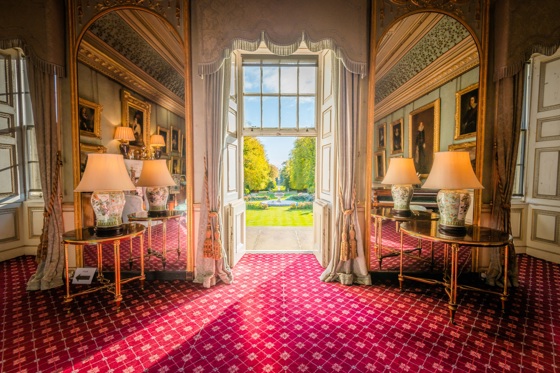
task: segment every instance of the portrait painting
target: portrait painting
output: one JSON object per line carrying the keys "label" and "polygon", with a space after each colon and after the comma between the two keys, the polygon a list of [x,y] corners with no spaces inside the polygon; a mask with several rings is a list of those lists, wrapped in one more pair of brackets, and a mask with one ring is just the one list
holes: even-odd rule
{"label": "portrait painting", "polygon": [[385,151],[379,151],[374,153],[374,170],[375,180],[378,181],[382,181],[385,176]]}
{"label": "portrait painting", "polygon": [[101,120],[102,106],[93,102],[80,98],[78,108],[78,124],[80,131],[80,135],[83,136],[101,138],[101,128],[100,124]]}
{"label": "portrait painting", "polygon": [[148,144],[148,139],[150,131],[150,123],[151,105],[148,103],[136,98],[129,92],[122,90],[121,92],[122,114],[122,119],[123,125],[131,127],[134,132],[135,140],[130,141],[130,146],[140,148]]}
{"label": "portrait painting", "polygon": [[177,127],[171,126],[171,135],[170,144],[171,152],[176,154],[180,154],[181,152],[181,132]]}
{"label": "portrait painting", "polygon": [[382,123],[377,126],[377,149],[383,149],[385,148],[386,140],[386,123]]}
{"label": "portrait painting", "polygon": [[391,123],[390,135],[391,139],[391,154],[398,154],[403,153],[404,149],[404,143],[403,145],[404,140],[403,131],[403,117]]}
{"label": "portrait painting", "polygon": [[474,84],[456,93],[455,135],[453,139],[462,139],[476,136],[478,117],[478,84]]}
{"label": "portrait painting", "polygon": [[473,170],[476,175],[476,143],[477,142],[473,141],[471,142],[467,142],[459,144],[453,144],[448,146],[448,150],[451,151],[464,151],[469,153],[469,156]]}
{"label": "portrait painting", "polygon": [[426,178],[430,172],[433,162],[435,152],[439,151],[440,106],[440,99],[419,108],[411,112],[409,116],[409,155],[413,158],[416,171],[420,174],[422,178]]}
{"label": "portrait painting", "polygon": [[165,145],[160,148],[161,152],[162,157],[163,156],[168,154],[169,142],[169,130],[166,128],[162,127],[159,125],[157,125],[157,134],[161,135],[163,137]]}

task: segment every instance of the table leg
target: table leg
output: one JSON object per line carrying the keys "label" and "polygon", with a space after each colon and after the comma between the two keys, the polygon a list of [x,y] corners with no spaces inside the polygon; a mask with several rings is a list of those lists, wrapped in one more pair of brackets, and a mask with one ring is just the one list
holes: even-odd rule
{"label": "table leg", "polygon": [[401,235],[400,250],[400,272],[398,277],[399,281],[399,285],[401,292],[403,289],[403,284],[404,280],[403,275],[403,258],[404,254],[403,243],[403,232],[401,231],[400,237]]}
{"label": "table leg", "polygon": [[382,249],[382,228],[383,230],[382,223],[382,219],[377,219],[376,218],[378,227],[376,230],[376,239],[378,240],[377,245],[378,260],[379,264],[379,268],[381,271],[382,265],[383,256]]}
{"label": "table leg", "polygon": [[151,227],[152,223],[151,220],[148,220],[148,250],[147,248],[148,255],[151,255],[152,251],[152,225]]}
{"label": "table leg", "polygon": [[451,244],[451,261],[450,265],[451,267],[451,271],[449,287],[449,300],[448,307],[450,311],[450,322],[454,325],[454,319],[455,313],[457,309],[457,292],[458,270],[458,251],[459,245],[455,244]]}
{"label": "table leg", "polygon": [[103,273],[102,251],[102,244],[98,243],[96,246],[97,252],[97,261],[98,273],[97,277],[98,281],[102,282],[104,278]]}
{"label": "table leg", "polygon": [[175,221],[177,221],[177,257],[179,260],[180,256],[180,246],[181,248],[180,241],[180,234],[181,222],[181,218],[179,218]]}
{"label": "table leg", "polygon": [[167,228],[166,230],[167,223],[167,219],[163,219],[163,234],[162,245],[163,243],[162,252],[162,262],[163,270],[165,270],[166,264],[166,242],[167,232],[166,234]]}
{"label": "table leg", "polygon": [[144,239],[143,235],[140,235],[140,278],[141,288],[144,289],[145,276],[144,269],[144,253],[143,251]]}
{"label": "table leg", "polygon": [[70,302],[72,301],[72,297],[70,295],[70,290],[69,273],[68,252],[68,245],[66,242],[64,245],[65,264],[65,268],[66,288],[66,296],[64,297],[64,301],[65,303]]}
{"label": "table leg", "polygon": [[120,305],[122,300],[121,289],[121,284],[120,261],[120,240],[114,240],[114,252],[115,274],[115,300],[117,311],[121,310],[120,309]]}
{"label": "table leg", "polygon": [[130,249],[129,260],[129,270],[132,270],[133,264],[133,253],[132,236],[129,240]]}
{"label": "table leg", "polygon": [[502,311],[505,311],[506,302],[508,298],[508,277],[509,255],[509,244],[504,247],[504,256],[505,254],[504,263],[504,281],[503,292],[501,296],[502,306]]}

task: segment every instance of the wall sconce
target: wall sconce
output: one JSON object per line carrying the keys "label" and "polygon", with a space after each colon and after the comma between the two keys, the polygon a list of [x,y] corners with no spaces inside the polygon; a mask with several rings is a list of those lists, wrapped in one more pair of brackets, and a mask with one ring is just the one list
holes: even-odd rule
{"label": "wall sconce", "polygon": [[166,146],[165,141],[162,135],[155,134],[150,136],[150,146],[155,149],[154,150],[154,158],[158,160],[161,156],[161,148],[165,146]]}
{"label": "wall sconce", "polygon": [[440,215],[439,228],[442,232],[452,235],[456,235],[460,236],[466,234],[465,220],[471,201],[470,192],[466,189],[483,189],[473,170],[468,152],[450,151],[452,152],[439,152],[435,153],[434,162],[430,173],[422,188],[429,188],[440,189],[437,195],[437,201]]}
{"label": "wall sconce", "polygon": [[133,129],[130,127],[118,126],[115,131],[114,139],[121,141],[120,147],[120,151],[124,158],[128,158],[129,149],[130,149],[129,145],[129,141],[135,140]]}
{"label": "wall sconce", "polygon": [[110,236],[120,233],[122,226],[122,213],[125,203],[124,190],[135,190],[136,188],[132,182],[126,169],[123,156],[119,154],[96,153],[92,153],[87,156],[86,167],[82,179],[74,191],[77,192],[93,192],[91,198],[91,204],[96,217],[96,234],[100,236]]}
{"label": "wall sconce", "polygon": [[397,215],[407,216],[411,214],[410,207],[410,202],[412,198],[414,189],[412,184],[419,184],[421,183],[417,175],[413,160],[412,158],[391,158],[390,161],[387,173],[382,182],[382,184],[392,184],[391,193],[393,200],[393,212]]}
{"label": "wall sconce", "polygon": [[154,160],[145,160],[143,163],[142,170],[138,181],[136,185],[140,187],[146,187],[146,193],[149,204],[148,216],[158,216],[167,210],[167,202],[169,194],[168,186],[175,186],[176,184],[169,171],[165,159],[158,159]]}

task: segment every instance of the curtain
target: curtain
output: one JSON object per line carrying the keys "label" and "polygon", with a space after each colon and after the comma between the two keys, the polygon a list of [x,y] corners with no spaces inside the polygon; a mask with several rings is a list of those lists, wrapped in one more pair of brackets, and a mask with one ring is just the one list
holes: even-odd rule
{"label": "curtain", "polygon": [[358,284],[371,285],[371,278],[367,269],[362,236],[358,218],[356,195],[356,163],[358,156],[359,117],[358,113],[360,100],[359,93],[359,86],[360,76],[349,71],[337,60],[336,64],[339,78],[338,110],[339,114],[337,128],[338,139],[336,152],[337,156],[337,184],[339,188],[339,207],[335,208],[336,220],[334,231],[334,247],[329,264],[320,277],[322,281],[329,282],[338,281],[345,285]]}
{"label": "curtain", "polygon": [[220,195],[221,191],[223,153],[225,148],[225,132],[227,117],[227,109],[229,94],[230,70],[231,59],[224,60],[221,66],[216,72],[203,76],[205,105],[206,110],[204,127],[206,131],[205,138],[206,146],[203,193],[204,198],[201,209],[200,218],[199,241],[197,246],[195,283],[202,283],[204,287],[208,288],[216,284],[218,279],[228,284],[233,281],[233,275],[229,267],[227,257],[223,243],[223,236]]}
{"label": "curtain", "polygon": [[63,232],[61,193],[59,189],[60,183],[60,175],[61,157],[59,147],[59,132],[56,112],[58,100],[56,88],[59,84],[57,75],[46,72],[34,64],[28,63],[28,69],[29,87],[36,133],[40,173],[43,196],[45,203],[43,231],[37,253],[38,267],[36,273],[28,281],[27,290],[45,290],[63,285],[62,277],[64,264],[64,253],[61,247],[61,236]]}

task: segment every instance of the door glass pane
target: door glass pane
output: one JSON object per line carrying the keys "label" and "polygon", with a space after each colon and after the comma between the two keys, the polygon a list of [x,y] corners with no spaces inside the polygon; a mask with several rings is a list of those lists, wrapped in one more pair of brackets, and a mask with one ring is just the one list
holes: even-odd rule
{"label": "door glass pane", "polygon": [[299,94],[315,94],[316,88],[316,78],[315,74],[316,70],[315,67],[300,66],[299,87]]}
{"label": "door glass pane", "polygon": [[243,70],[244,78],[244,85],[243,87],[244,93],[260,93],[261,79],[260,66],[244,66]]}
{"label": "door glass pane", "polygon": [[279,93],[279,68],[276,66],[272,66],[268,67],[263,67],[263,87],[262,89],[263,93]]}
{"label": "door glass pane", "polygon": [[281,128],[297,128],[297,96],[283,96],[281,99]]}
{"label": "door glass pane", "polygon": [[315,97],[300,97],[299,112],[299,128],[315,128]]}
{"label": "door glass pane", "polygon": [[281,94],[297,94],[297,66],[281,67]]}

